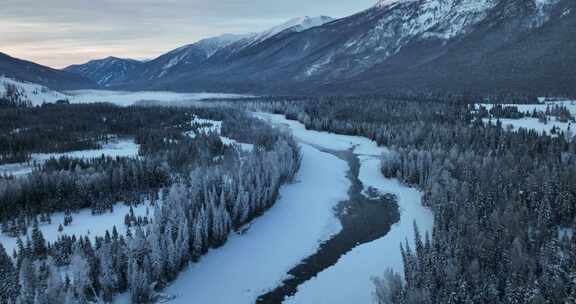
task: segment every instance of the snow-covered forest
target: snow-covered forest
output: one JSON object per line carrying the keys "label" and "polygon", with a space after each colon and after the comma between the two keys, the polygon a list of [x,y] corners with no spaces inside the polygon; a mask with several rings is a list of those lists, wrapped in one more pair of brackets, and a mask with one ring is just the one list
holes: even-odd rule
{"label": "snow-covered forest", "polygon": [[[576,142],[571,130],[575,112],[570,100],[533,104],[480,104],[416,97],[412,100],[379,97],[313,98],[248,98],[162,105],[158,103],[124,107],[105,103],[71,104],[65,101],[35,106],[18,97],[1,105],[0,168],[23,167],[17,175],[6,169],[0,179],[0,294],[5,303],[178,303],[199,302],[232,303],[349,303],[355,301],[385,303],[572,303],[576,295],[576,206]],[[505,124],[532,119],[549,128]]]}
{"label": "snow-covered forest", "polygon": [[[7,118],[2,125],[3,130],[23,130],[19,132],[2,132],[3,155],[11,156],[19,152],[25,160],[33,152],[50,152],[55,149],[64,151],[97,146],[110,137],[131,136],[140,147],[138,157],[105,156],[76,158],[66,155],[37,164],[29,175],[18,177],[7,175],[0,179],[2,234],[0,250],[0,297],[3,303],[71,303],[110,302],[115,294],[128,291],[133,303],[149,303],[163,298],[160,290],[177,277],[179,271],[196,261],[210,249],[224,245],[229,234],[264,213],[276,202],[279,188],[292,179],[300,164],[299,148],[291,137],[244,113],[224,109],[137,107],[121,108],[107,104],[79,105],[60,104],[33,108],[28,105],[0,109]],[[130,210],[113,226],[97,229],[99,216],[117,212],[118,203],[127,204]],[[100,234],[79,235],[67,234],[68,225],[92,225]],[[66,216],[54,216],[63,221],[56,226],[52,222],[54,212],[64,212]],[[147,206],[144,214],[133,211],[143,204]],[[12,253],[4,247],[17,239]],[[209,128],[212,123],[221,123],[220,131]],[[4,163],[20,160],[5,156]],[[249,144],[253,149],[243,149],[239,143]],[[85,215],[85,208],[92,210],[92,215]]]}
{"label": "snow-covered forest", "polygon": [[[396,178],[423,191],[422,203],[434,212],[434,228],[431,234],[415,231],[415,246],[408,243],[401,245],[404,272],[382,269],[383,276],[374,280],[374,291],[378,303],[570,303],[576,299],[576,240],[572,233],[576,227],[576,139],[566,130],[556,130],[552,134],[524,128],[505,130],[500,122],[487,124],[482,121],[486,114],[485,110],[471,111],[472,104],[420,100],[408,101],[373,98],[293,98],[263,98],[256,102],[250,101],[256,108],[283,114],[306,125],[309,129],[368,137],[391,150],[382,158],[381,169],[383,176]],[[540,114],[536,109],[529,115],[562,117],[567,120],[574,119],[565,107],[548,107]],[[494,107],[490,112],[498,117],[519,113],[517,109]]]}

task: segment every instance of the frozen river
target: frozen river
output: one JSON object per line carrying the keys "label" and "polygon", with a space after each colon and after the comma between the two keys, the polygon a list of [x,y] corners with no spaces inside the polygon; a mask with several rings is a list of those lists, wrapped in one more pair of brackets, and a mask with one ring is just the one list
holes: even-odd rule
{"label": "frozen river", "polygon": [[420,204],[421,193],[415,189],[407,187],[394,180],[384,178],[380,172],[380,158],[389,151],[369,139],[308,130],[299,122],[286,120],[283,116],[258,112],[258,117],[276,126],[289,130],[301,143],[303,160],[301,169],[294,183],[284,186],[277,204],[259,218],[253,221],[242,234],[234,234],[223,247],[212,250],[197,263],[190,266],[163,292],[176,298],[169,303],[255,303],[259,297],[276,288],[285,280],[291,278],[286,274],[305,259],[318,251],[322,244],[342,231],[342,226],[336,212],[338,204],[348,199],[351,183],[347,175],[350,169],[346,161],[326,151],[352,151],[359,162],[357,176],[363,188],[362,195],[369,197],[367,191],[370,187],[383,194],[394,194],[399,210],[399,221],[391,226],[385,235],[367,243],[360,244],[339,257],[335,264],[319,272],[312,278],[298,285],[294,295],[286,299],[284,303],[371,303],[373,286],[370,279],[381,274],[389,267],[401,272],[403,267],[399,247],[401,242],[408,240],[413,243],[413,223],[417,223],[421,231],[431,231],[433,223],[433,214]]}

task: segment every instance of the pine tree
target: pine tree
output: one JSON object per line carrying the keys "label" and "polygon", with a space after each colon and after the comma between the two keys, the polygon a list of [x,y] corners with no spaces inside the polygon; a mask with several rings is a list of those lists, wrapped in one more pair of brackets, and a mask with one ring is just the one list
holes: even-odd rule
{"label": "pine tree", "polygon": [[388,269],[385,273],[382,279],[377,278],[373,278],[372,280],[375,287],[375,292],[374,296],[378,304],[393,304],[400,303],[402,294],[402,278],[391,269]]}
{"label": "pine tree", "polygon": [[17,295],[17,273],[11,259],[8,255],[3,245],[0,243],[0,299],[4,299],[8,302],[16,300]]}
{"label": "pine tree", "polygon": [[98,278],[99,284],[101,291],[103,301],[110,302],[112,299],[113,293],[118,285],[119,284],[118,279],[117,271],[114,267],[112,259],[112,255],[111,244],[107,243],[100,247],[99,252],[100,269]]}
{"label": "pine tree", "polygon": [[24,258],[20,267],[19,280],[19,294],[17,299],[17,303],[22,304],[34,304],[34,300],[36,295],[36,288],[37,284],[36,280],[35,269],[32,263],[29,258]]}
{"label": "pine tree", "polygon": [[130,258],[129,265],[129,271],[128,280],[129,284],[132,303],[151,303],[153,298],[153,291],[151,288],[147,275],[144,271],[140,269],[135,259]]}
{"label": "pine tree", "polygon": [[87,289],[91,286],[90,279],[90,272],[89,274],[90,267],[88,263],[81,254],[81,248],[76,248],[71,260],[70,269],[72,280],[72,286],[79,300],[83,301],[86,297],[86,293]]}
{"label": "pine tree", "polygon": [[34,255],[39,258],[43,258],[45,257],[47,253],[47,249],[46,242],[41,231],[40,230],[36,221],[35,223],[32,232],[32,246]]}
{"label": "pine tree", "polygon": [[53,263],[53,259],[48,259],[48,277],[46,281],[46,297],[47,303],[63,303],[64,301],[65,293],[64,284],[61,279],[59,271]]}

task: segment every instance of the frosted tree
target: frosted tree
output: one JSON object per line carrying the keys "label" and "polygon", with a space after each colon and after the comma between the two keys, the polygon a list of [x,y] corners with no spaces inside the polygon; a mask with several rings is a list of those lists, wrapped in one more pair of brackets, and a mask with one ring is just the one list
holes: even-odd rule
{"label": "frosted tree", "polygon": [[52,259],[48,259],[47,264],[48,272],[48,276],[46,280],[46,285],[45,296],[47,303],[63,303],[65,295],[65,289],[64,282],[62,282],[59,271],[55,265]]}
{"label": "frosted tree", "polygon": [[162,282],[168,279],[166,276],[167,258],[167,250],[165,245],[166,241],[163,236],[161,232],[161,228],[158,221],[152,225],[150,230],[149,237],[149,241],[151,249],[150,253],[151,273],[156,280]]}
{"label": "frosted tree", "polygon": [[46,241],[45,240],[42,233],[39,228],[37,222],[35,222],[33,226],[32,233],[32,246],[35,256],[40,257],[45,257],[47,253]]}
{"label": "frosted tree", "polygon": [[10,257],[8,255],[3,245],[0,243],[0,299],[5,299],[8,301],[14,301],[17,295],[17,278],[18,280],[17,272]]}
{"label": "frosted tree", "polygon": [[197,217],[193,224],[192,245],[192,259],[197,260],[202,254],[205,247],[205,239],[203,231],[205,230],[204,227],[205,223],[203,217]]}
{"label": "frosted tree", "polygon": [[[138,304],[141,303],[148,303],[152,302],[153,298],[153,291],[150,285],[148,277],[145,271],[142,269],[140,267],[135,259],[131,257],[129,261],[128,280],[130,292],[132,303]],[[145,258],[142,268],[147,267],[147,261]]]}
{"label": "frosted tree", "polygon": [[17,303],[22,304],[34,304],[34,301],[36,293],[37,280],[34,266],[29,258],[24,258],[22,262],[20,267],[19,278],[19,294],[17,299]]}
{"label": "frosted tree", "polygon": [[391,269],[387,269],[385,273],[382,278],[373,278],[372,280],[375,287],[374,298],[378,304],[392,304],[399,303],[401,299],[402,293],[403,283],[402,278]]}
{"label": "frosted tree", "polygon": [[72,287],[74,290],[78,300],[82,302],[86,301],[86,293],[89,288],[92,288],[92,284],[90,280],[90,267],[88,263],[81,253],[81,248],[77,247],[71,259],[70,268],[70,273],[72,280]]}
{"label": "frosted tree", "polygon": [[102,296],[101,297],[104,301],[108,302],[112,300],[113,293],[118,285],[119,284],[118,280],[119,280],[117,271],[114,267],[112,259],[113,254],[110,243],[104,243],[98,251],[99,263],[100,268],[98,280],[99,280],[101,292]]}
{"label": "frosted tree", "polygon": [[182,268],[189,261],[190,251],[190,237],[188,223],[187,219],[185,217],[180,221],[178,231],[178,235],[175,242],[177,252],[179,256],[179,268]]}

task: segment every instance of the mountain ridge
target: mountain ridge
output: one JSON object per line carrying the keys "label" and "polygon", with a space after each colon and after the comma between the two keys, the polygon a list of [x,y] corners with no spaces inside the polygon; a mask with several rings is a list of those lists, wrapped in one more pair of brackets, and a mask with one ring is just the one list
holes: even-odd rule
{"label": "mountain ridge", "polygon": [[0,52],[0,76],[3,76],[37,84],[49,87],[55,89],[80,89],[98,87],[95,83],[89,79],[80,75],[59,70],[44,66],[28,61],[16,58],[4,53]]}
{"label": "mountain ridge", "polygon": [[[93,60],[85,64],[68,66],[63,70],[75,72],[90,78],[102,85],[109,87],[123,87],[127,85],[136,86],[141,83],[144,87],[146,82],[161,80],[171,75],[189,71],[198,68],[213,56],[226,49],[231,53],[238,53],[243,49],[251,47],[263,42],[285,31],[297,32],[332,21],[331,17],[323,16],[313,17],[305,16],[292,19],[259,33],[239,34],[224,34],[219,36],[203,39],[191,44],[180,47],[163,54],[156,58],[147,62],[133,66],[127,74],[125,66],[131,64],[125,61],[120,65],[116,60],[115,64],[110,63],[116,57],[109,57],[105,59]],[[102,68],[104,61],[107,66]]]}

